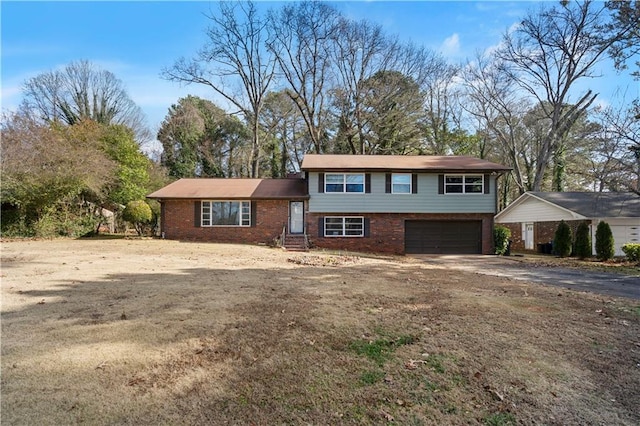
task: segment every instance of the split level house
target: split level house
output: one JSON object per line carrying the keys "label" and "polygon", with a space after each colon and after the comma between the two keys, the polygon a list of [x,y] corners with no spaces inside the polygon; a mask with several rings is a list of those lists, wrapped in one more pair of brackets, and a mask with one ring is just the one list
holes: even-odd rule
{"label": "split level house", "polygon": [[304,157],[300,173],[285,179],[200,178],[179,180],[149,195],[161,203],[161,232],[164,238],[229,243],[267,244],[278,241],[286,247],[315,247],[328,249],[402,254],[407,253],[448,254],[493,254],[492,232],[497,206],[497,178],[511,169],[502,165],[471,157],[457,156],[318,155],[309,154]]}

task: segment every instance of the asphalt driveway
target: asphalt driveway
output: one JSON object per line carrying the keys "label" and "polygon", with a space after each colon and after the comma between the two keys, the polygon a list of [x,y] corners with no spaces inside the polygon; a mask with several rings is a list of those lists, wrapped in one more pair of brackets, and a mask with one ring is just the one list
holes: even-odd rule
{"label": "asphalt driveway", "polygon": [[640,299],[640,277],[602,272],[594,272],[571,268],[540,266],[520,261],[515,257],[460,255],[435,256],[431,255],[416,255],[415,257],[435,266],[443,266],[450,269],[473,272],[485,275],[507,277],[518,280],[534,282],[576,290],[585,291],[607,295]]}

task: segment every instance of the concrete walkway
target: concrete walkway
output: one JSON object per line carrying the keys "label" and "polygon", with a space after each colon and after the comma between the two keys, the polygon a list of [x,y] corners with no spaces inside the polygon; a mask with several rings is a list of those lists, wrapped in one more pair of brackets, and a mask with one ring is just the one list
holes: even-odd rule
{"label": "concrete walkway", "polygon": [[520,260],[516,257],[482,256],[465,255],[416,255],[412,256],[435,266],[441,265],[449,269],[473,272],[485,275],[507,277],[518,280],[540,283],[577,290],[636,299],[640,299],[640,277],[603,272],[594,272],[578,269],[561,267],[539,266]]}

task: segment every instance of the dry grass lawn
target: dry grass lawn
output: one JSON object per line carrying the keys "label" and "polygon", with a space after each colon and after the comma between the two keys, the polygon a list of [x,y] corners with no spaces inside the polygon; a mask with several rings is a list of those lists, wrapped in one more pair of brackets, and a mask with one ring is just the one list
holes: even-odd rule
{"label": "dry grass lawn", "polygon": [[2,243],[2,299],[1,420],[3,425],[132,424],[386,424],[549,424],[638,425],[640,416],[640,302],[588,294],[469,273],[454,272],[410,258],[343,255],[314,252],[297,254],[262,247],[189,243],[155,240],[57,240]]}

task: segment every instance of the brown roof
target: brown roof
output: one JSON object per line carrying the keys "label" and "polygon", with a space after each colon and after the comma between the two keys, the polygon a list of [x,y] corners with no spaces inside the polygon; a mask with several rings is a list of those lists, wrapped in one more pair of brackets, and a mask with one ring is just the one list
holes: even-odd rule
{"label": "brown roof", "polygon": [[251,179],[231,178],[227,179],[221,178],[189,178],[176,181],[147,196],[148,198],[163,199],[217,199],[221,200],[240,199],[294,199],[308,198],[305,181],[300,179]]}
{"label": "brown roof", "polygon": [[459,172],[466,171],[497,171],[502,172],[512,170],[503,165],[472,157],[464,156],[430,156],[422,155],[418,156],[400,155],[338,155],[306,154],[300,169],[307,170],[385,170],[440,171],[455,171]]}

